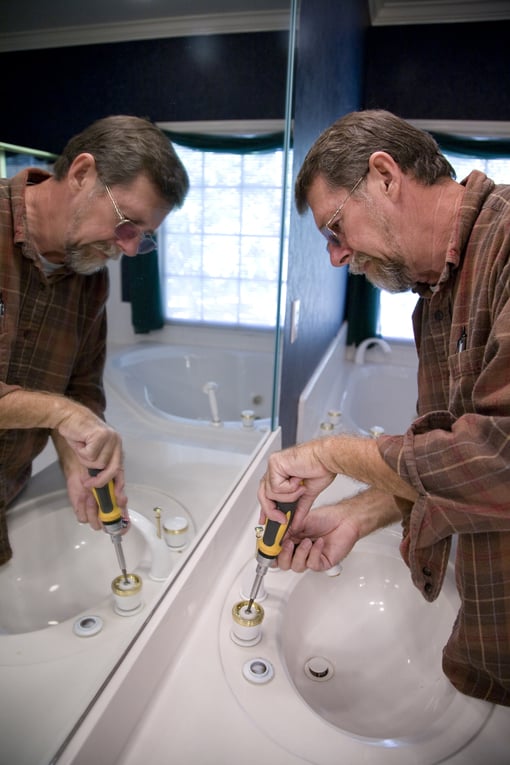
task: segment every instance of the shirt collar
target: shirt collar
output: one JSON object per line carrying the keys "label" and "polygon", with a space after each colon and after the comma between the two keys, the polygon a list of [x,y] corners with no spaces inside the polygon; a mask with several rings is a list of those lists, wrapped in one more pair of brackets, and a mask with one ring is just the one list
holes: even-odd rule
{"label": "shirt collar", "polygon": [[32,261],[45,277],[51,278],[53,274],[57,272],[64,276],[72,272],[66,264],[52,264],[40,255],[36,248],[28,230],[26,216],[26,203],[25,192],[27,186],[40,183],[52,176],[50,172],[38,168],[27,168],[12,178],[12,201],[14,228],[14,243],[21,247],[23,256]]}
{"label": "shirt collar", "polygon": [[412,291],[417,293],[420,297],[429,297],[442,290],[460,264],[472,230],[481,208],[487,197],[493,190],[495,183],[483,173],[474,169],[460,184],[465,187],[465,192],[462,198],[455,218],[445,254],[445,261],[443,269],[437,283],[433,286],[423,283],[418,283],[413,287]]}
{"label": "shirt collar", "polygon": [[28,168],[23,170],[14,176],[11,181],[11,193],[13,214],[14,234],[14,244],[22,246],[23,254],[33,260],[37,260],[38,256],[37,251],[30,237],[27,226],[26,195],[26,186],[40,183],[52,176],[49,172],[36,168]]}

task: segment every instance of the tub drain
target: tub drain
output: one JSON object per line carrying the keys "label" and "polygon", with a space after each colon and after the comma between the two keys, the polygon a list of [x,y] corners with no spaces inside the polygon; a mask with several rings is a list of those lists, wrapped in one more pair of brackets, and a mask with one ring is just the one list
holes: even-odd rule
{"label": "tub drain", "polygon": [[305,674],[312,680],[320,682],[328,680],[332,678],[334,674],[334,669],[332,663],[327,659],[321,656],[314,656],[307,660],[304,667]]}

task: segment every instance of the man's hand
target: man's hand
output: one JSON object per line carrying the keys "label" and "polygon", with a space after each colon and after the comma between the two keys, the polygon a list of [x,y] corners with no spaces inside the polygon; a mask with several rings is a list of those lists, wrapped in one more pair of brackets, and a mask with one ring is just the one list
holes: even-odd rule
{"label": "man's hand", "polygon": [[56,429],[76,455],[80,463],[87,468],[92,467],[101,468],[100,479],[88,477],[84,484],[89,487],[105,485],[108,481],[115,478],[123,463],[122,444],[120,435],[92,412],[85,407],[75,404],[57,424]]}
{"label": "man's hand", "polygon": [[[92,490],[84,485],[85,481],[89,478],[87,471],[78,465],[76,469],[66,473],[67,489],[70,500],[79,523],[89,523],[93,529],[99,530],[103,527],[98,516],[98,506]],[[124,473],[121,469],[118,473],[114,483],[115,489],[115,498],[125,520],[129,523],[129,518],[127,508],[127,497],[124,490]]]}
{"label": "man's hand", "polygon": [[92,528],[99,531],[102,527],[98,517],[98,507],[92,491],[84,486],[83,483],[88,474],[80,467],[78,470],[67,475],[67,490],[69,498],[77,519],[79,523],[89,523]]}
{"label": "man's hand", "polygon": [[312,441],[271,454],[268,459],[268,468],[260,483],[258,497],[261,507],[261,523],[267,518],[283,523],[287,522],[285,514],[277,509],[276,502],[292,502],[297,500],[297,506],[294,518],[294,525],[299,524],[309,510],[317,496],[332,483],[336,475],[325,467],[317,458],[315,451],[316,441]]}
{"label": "man's hand", "polygon": [[292,569],[298,573],[309,569],[316,571],[324,571],[341,562],[350,552],[359,539],[377,529],[402,520],[402,516],[394,497],[374,489],[367,489],[352,497],[344,499],[335,504],[314,508],[298,523],[295,517],[284,538],[281,552],[278,558],[278,566],[284,570]]}
{"label": "man's hand", "polygon": [[278,558],[278,566],[283,570],[291,569],[297,572],[302,572],[308,569],[315,571],[325,571],[340,562],[352,549],[359,538],[359,530],[343,502],[333,505],[327,505],[313,509],[306,515],[303,524],[299,530],[289,528],[282,543],[282,550]]}
{"label": "man's hand", "polygon": [[[64,438],[56,431],[52,431],[52,437],[67,484],[67,491],[78,522],[83,523],[89,523],[91,527],[97,530],[101,529],[102,525],[98,517],[98,506],[91,488],[87,485],[90,479],[88,470],[81,465],[75,453]],[[117,473],[114,480],[116,501],[127,523],[126,530],[129,526],[129,517],[127,507],[127,498],[125,492],[124,471],[121,467]]]}
{"label": "man's hand", "polygon": [[381,491],[389,496],[397,496],[414,503],[418,495],[416,491],[385,463],[381,456],[375,439],[342,434],[340,435],[317,439],[274,453],[269,456],[267,470],[259,486],[258,497],[261,507],[260,521],[264,522],[267,517],[283,524],[285,517],[276,507],[276,502],[298,502],[294,518],[297,523],[301,523],[319,494],[332,483],[336,475],[345,475],[357,481]]}

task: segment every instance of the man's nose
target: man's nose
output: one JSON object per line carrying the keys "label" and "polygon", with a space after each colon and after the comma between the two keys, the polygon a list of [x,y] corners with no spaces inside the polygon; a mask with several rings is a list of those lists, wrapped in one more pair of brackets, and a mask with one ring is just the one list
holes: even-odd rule
{"label": "man's nose", "polygon": [[348,264],[352,255],[353,250],[341,244],[337,245],[328,242],[327,249],[330,259],[331,265],[334,267],[340,267]]}
{"label": "man's nose", "polygon": [[115,239],[116,244],[122,253],[129,257],[135,257],[138,253],[138,249],[140,241],[139,237],[135,237],[129,240],[125,240]]}

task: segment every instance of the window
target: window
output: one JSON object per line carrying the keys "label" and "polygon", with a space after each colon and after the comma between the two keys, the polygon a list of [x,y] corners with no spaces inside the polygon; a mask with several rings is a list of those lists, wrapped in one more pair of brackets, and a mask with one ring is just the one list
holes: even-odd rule
{"label": "window", "polygon": [[[190,149],[173,143],[190,176],[190,191],[182,209],[174,212],[166,219],[159,233],[165,318],[172,322],[200,323],[259,328],[275,328],[278,295],[282,188],[284,157],[283,149],[245,154]],[[413,292],[391,294],[381,290],[377,332],[386,338],[408,341],[413,339],[411,316],[417,297]],[[499,183],[510,182],[510,159],[489,159],[445,152],[460,181],[473,169],[479,169]],[[281,273],[285,275],[287,253],[285,245]],[[284,221],[289,221],[290,194]]]}
{"label": "window", "polygon": [[[410,291],[405,293],[391,294],[381,290],[380,299],[380,306],[378,328],[378,333],[387,339],[410,340],[414,339],[412,328],[411,314],[418,297]],[[471,170],[477,169],[485,173],[497,183],[510,183],[510,158],[490,159],[451,153],[444,151],[445,155],[455,170],[458,180],[465,178]]]}
{"label": "window", "polygon": [[283,149],[243,154],[192,149],[173,144],[190,177],[190,191],[182,208],[168,216],[159,232],[159,248],[162,255],[162,287],[166,320],[196,323],[221,324],[267,328],[275,328],[280,274],[279,266],[284,155]]}

